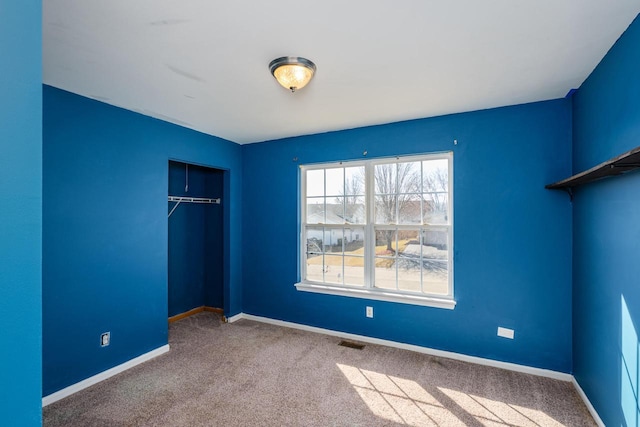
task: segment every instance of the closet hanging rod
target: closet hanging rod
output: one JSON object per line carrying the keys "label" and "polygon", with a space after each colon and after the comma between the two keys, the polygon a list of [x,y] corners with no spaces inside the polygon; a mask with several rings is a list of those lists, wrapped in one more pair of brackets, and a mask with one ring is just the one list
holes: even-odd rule
{"label": "closet hanging rod", "polygon": [[168,201],[172,202],[191,203],[197,203],[216,204],[220,204],[222,199],[218,198],[206,198],[190,197],[172,196],[168,196]]}
{"label": "closet hanging rod", "polygon": [[181,203],[191,203],[214,204],[220,204],[222,199],[218,198],[214,199],[208,198],[188,197],[172,196],[168,196],[168,201],[171,202],[176,202],[176,203],[167,216],[170,217],[176,209]]}

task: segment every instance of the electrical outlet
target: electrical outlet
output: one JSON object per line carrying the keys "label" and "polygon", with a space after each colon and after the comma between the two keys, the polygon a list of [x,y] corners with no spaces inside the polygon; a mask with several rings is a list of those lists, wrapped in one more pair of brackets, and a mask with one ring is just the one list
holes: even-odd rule
{"label": "electrical outlet", "polygon": [[515,330],[506,328],[500,327],[498,327],[497,334],[498,336],[510,339],[514,339],[514,331]]}
{"label": "electrical outlet", "polygon": [[106,333],[102,333],[100,339],[100,343],[101,347],[105,347],[109,345],[110,343],[110,332],[104,332]]}
{"label": "electrical outlet", "polygon": [[369,306],[367,306],[366,309],[366,317],[371,318],[373,318],[373,307]]}

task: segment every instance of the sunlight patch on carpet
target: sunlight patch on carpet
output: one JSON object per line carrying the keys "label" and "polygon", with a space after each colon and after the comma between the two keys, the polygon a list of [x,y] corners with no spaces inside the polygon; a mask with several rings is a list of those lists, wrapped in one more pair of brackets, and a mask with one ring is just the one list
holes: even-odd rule
{"label": "sunlight patch on carpet", "polygon": [[438,387],[438,389],[457,404],[461,408],[471,415],[478,421],[485,426],[490,427],[509,426],[518,427],[564,427],[564,425],[558,422],[542,411],[490,399],[446,388]]}
{"label": "sunlight patch on carpet", "polygon": [[400,378],[337,363],[338,367],[371,411],[378,417],[401,424],[413,426],[464,426],[465,424],[449,411],[432,395],[416,382],[408,379]]}
{"label": "sunlight patch on carpet", "polygon": [[492,427],[565,427],[563,425],[544,412],[539,410],[442,387],[434,387],[431,393],[414,381],[342,364],[336,364],[366,405],[376,416],[399,424],[413,426],[464,426],[465,424],[458,416],[465,418],[472,417],[483,426]]}

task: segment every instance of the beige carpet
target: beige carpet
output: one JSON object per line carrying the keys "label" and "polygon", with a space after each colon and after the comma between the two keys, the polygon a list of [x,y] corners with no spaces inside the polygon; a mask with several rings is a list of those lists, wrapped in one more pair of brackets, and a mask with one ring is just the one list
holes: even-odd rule
{"label": "beige carpet", "polygon": [[361,350],[339,346],[339,338],[243,320],[224,325],[216,314],[204,312],[175,323],[170,326],[171,352],[44,408],[43,421],[45,426],[385,426],[596,426],[570,383],[391,348],[368,344]]}

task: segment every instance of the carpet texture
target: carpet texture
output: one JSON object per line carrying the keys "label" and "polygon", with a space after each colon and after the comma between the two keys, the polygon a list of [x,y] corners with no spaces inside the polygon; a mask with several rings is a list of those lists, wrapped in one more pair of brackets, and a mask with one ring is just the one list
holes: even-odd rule
{"label": "carpet texture", "polygon": [[339,338],[244,320],[225,325],[217,314],[204,312],[170,324],[170,352],[48,406],[43,411],[43,426],[409,426],[596,426],[571,383],[366,343],[362,350],[341,346]]}

